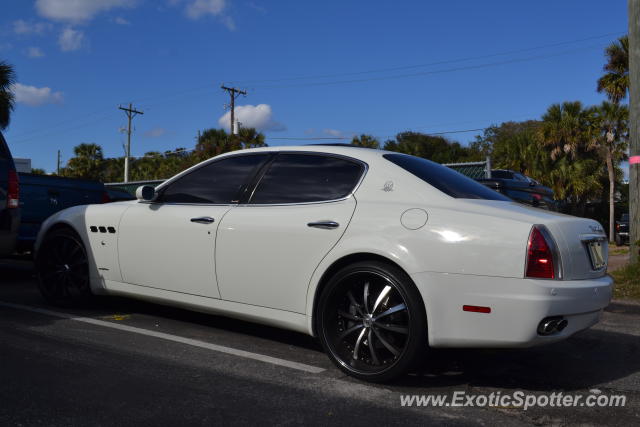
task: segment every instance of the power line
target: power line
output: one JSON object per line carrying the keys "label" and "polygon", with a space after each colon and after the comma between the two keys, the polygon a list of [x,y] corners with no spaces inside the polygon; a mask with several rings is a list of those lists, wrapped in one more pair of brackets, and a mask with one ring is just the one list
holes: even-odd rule
{"label": "power line", "polygon": [[254,86],[253,89],[274,89],[300,87],[325,86],[331,85],[368,82],[375,81],[389,80],[439,74],[444,74],[452,72],[462,71],[487,68],[495,66],[532,61],[566,55],[586,50],[601,49],[601,46],[591,46],[569,50],[552,54],[540,55],[528,57],[493,62],[468,66],[412,73],[396,75],[382,76],[368,78],[320,82],[314,82],[286,85]]}
{"label": "power line", "polygon": [[514,50],[482,55],[445,60],[426,63],[376,69],[353,72],[301,76],[272,79],[246,80],[235,81],[229,82],[234,84],[273,83],[277,82],[303,80],[327,78],[350,76],[379,73],[426,67],[438,65],[442,65],[460,62],[464,62],[481,59],[510,55],[548,48],[572,44],[609,37],[622,35],[625,32],[614,32],[567,41]]}

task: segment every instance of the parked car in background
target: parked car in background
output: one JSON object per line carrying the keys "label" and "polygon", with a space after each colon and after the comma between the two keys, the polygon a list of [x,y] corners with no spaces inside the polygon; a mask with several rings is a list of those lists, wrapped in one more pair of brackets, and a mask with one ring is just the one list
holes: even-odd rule
{"label": "parked car in background", "polygon": [[82,304],[95,295],[121,295],[244,319],[316,335],[330,359],[344,372],[364,380],[385,381],[406,373],[432,347],[523,347],[557,342],[596,323],[611,297],[612,279],[607,274],[607,238],[599,222],[526,207],[440,164],[405,154],[356,147],[306,146],[298,147],[267,147],[223,154],[188,169],[158,186],[140,186],[135,201],[73,207],[55,214],[43,223],[36,245],[36,263],[40,292],[52,304]]}
{"label": "parked car in background", "polygon": [[109,202],[110,200],[103,183],[97,181],[27,173],[18,173],[21,185],[21,199],[20,203],[21,219],[16,248],[17,252],[26,252],[31,251],[41,225],[48,217],[61,210],[74,206]]}
{"label": "parked car in background", "polygon": [[553,198],[553,189],[542,185],[537,181],[518,172],[510,170],[499,169],[491,171],[491,178],[476,179],[482,184],[497,191],[515,201],[521,203],[536,207],[554,211],[558,211],[558,203]]}
{"label": "parked car in background", "polygon": [[19,197],[19,184],[18,177],[10,150],[1,132],[0,135],[0,256],[10,255],[14,250],[20,222]]}
{"label": "parked car in background", "polygon": [[620,220],[615,222],[615,241],[616,245],[620,246],[624,244],[629,244],[629,214],[625,213],[621,215]]}
{"label": "parked car in background", "polygon": [[110,202],[117,202],[121,201],[136,200],[135,196],[124,190],[119,188],[105,187]]}

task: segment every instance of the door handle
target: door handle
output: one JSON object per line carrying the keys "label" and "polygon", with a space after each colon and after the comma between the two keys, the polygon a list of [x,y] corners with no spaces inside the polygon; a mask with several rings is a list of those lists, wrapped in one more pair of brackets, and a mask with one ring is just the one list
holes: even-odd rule
{"label": "door handle", "polygon": [[311,222],[306,225],[309,227],[324,229],[334,229],[339,227],[339,223],[338,223],[334,221],[318,221],[316,222]]}
{"label": "door handle", "polygon": [[210,224],[214,222],[214,218],[206,216],[202,217],[199,217],[193,218],[192,217],[190,221],[196,223]]}

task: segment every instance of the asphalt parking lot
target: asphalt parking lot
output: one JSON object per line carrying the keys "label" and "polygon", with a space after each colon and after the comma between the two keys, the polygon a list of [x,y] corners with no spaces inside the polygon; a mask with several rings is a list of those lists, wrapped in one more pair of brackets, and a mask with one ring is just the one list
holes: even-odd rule
{"label": "asphalt parking lot", "polygon": [[[630,425],[640,423],[640,305],[614,302],[606,311],[600,324],[567,340],[552,346],[522,350],[432,350],[418,371],[392,384],[379,385],[362,383],[344,375],[332,365],[312,338],[293,332],[121,298],[106,298],[87,310],[68,310],[46,306],[37,292],[30,261],[0,261],[0,425],[122,425],[303,424],[379,424],[408,425],[434,423],[452,424],[567,425]],[[402,407],[400,395],[452,395],[458,391],[473,395],[496,393],[507,394],[518,391],[530,394],[626,395],[625,407],[535,407],[527,409],[508,407]]]}

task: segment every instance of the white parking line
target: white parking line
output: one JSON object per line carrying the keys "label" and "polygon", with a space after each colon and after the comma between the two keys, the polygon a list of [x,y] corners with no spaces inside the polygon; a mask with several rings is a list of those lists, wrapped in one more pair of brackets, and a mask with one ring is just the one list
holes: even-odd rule
{"label": "white parking line", "polygon": [[174,335],[120,324],[113,323],[85,317],[76,317],[70,314],[24,305],[5,302],[0,302],[0,306],[10,308],[38,313],[54,317],[76,321],[85,323],[119,330],[149,336],[218,352],[255,360],[302,371],[317,374],[326,370],[323,368],[251,352]]}

